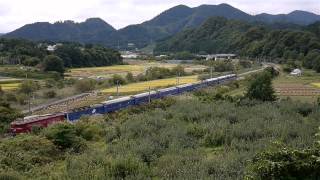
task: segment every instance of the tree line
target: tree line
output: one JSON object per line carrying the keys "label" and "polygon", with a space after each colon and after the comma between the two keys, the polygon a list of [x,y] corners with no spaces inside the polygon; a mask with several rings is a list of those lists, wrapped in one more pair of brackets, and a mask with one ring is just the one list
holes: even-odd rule
{"label": "tree line", "polygon": [[122,60],[121,56],[119,52],[108,48],[96,45],[85,45],[74,43],[62,43],[56,46],[56,49],[52,52],[48,51],[47,48],[50,43],[38,43],[26,40],[20,39],[6,39],[2,38],[4,39],[0,39],[0,64],[21,64],[27,66],[35,66],[46,71],[55,71],[63,74],[64,68],[83,67],[106,66],[117,64],[121,64]]}
{"label": "tree line", "polygon": [[279,60],[277,62],[285,63],[295,61],[303,62],[303,66],[307,68],[312,68],[320,72],[320,22],[298,29],[275,29],[266,25],[257,25],[235,20],[230,20],[220,17],[215,17],[207,20],[201,27],[184,31],[170,38],[164,40],[158,43],[155,50],[156,54],[188,51],[197,54],[209,53],[207,54],[218,53],[235,53],[241,56],[254,57],[266,57]]}

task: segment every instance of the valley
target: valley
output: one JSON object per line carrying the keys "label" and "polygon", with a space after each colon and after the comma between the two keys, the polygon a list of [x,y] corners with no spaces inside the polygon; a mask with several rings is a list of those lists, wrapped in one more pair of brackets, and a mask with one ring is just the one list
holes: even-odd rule
{"label": "valley", "polygon": [[[320,19],[317,0],[293,2],[276,1],[242,2],[236,0],[214,5],[204,1],[184,1],[185,6],[176,1],[80,1],[37,1],[19,2],[4,0],[0,5],[0,29],[18,28],[0,36],[0,180],[49,179],[81,180],[112,179],[117,180],[146,179],[186,179],[303,180],[320,180]],[[54,20],[66,18],[71,20]]]}

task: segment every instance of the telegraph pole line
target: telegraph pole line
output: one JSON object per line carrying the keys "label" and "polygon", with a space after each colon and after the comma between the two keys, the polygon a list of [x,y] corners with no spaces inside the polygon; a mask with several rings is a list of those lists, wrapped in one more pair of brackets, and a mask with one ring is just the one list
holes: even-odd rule
{"label": "telegraph pole line", "polygon": [[117,89],[116,87],[117,93],[117,97],[119,97],[119,80],[117,80]]}
{"label": "telegraph pole line", "polygon": [[149,105],[151,102],[151,87],[149,85]]}
{"label": "telegraph pole line", "polygon": [[29,97],[28,106],[29,115],[31,115],[31,93],[29,93]]}
{"label": "telegraph pole line", "polygon": [[68,122],[69,120],[69,101],[67,101],[67,113],[66,114]]}

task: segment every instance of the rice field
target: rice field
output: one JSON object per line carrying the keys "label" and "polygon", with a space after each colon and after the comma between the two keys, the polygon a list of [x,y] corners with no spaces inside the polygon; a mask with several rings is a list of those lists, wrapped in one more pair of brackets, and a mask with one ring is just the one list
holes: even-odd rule
{"label": "rice field", "polygon": [[7,83],[5,84],[0,84],[0,85],[2,89],[2,90],[7,91],[15,90],[18,89],[21,83]]}
{"label": "rice field", "polygon": [[320,88],[320,83],[312,83],[313,86]]}
{"label": "rice field", "polygon": [[7,91],[14,90],[18,89],[18,88],[20,85],[21,79],[12,78],[2,77],[0,79],[0,85],[2,90]]}
{"label": "rice field", "polygon": [[[148,91],[149,87],[152,89],[157,89],[157,88],[173,86],[178,84],[178,79],[176,78],[171,78],[167,79],[163,79],[150,81],[135,83],[122,86],[119,87],[119,94],[128,94],[138,92]],[[185,77],[181,77],[179,78],[179,82],[180,86],[182,84],[193,83],[198,81],[198,76],[187,76]],[[115,94],[116,94],[118,88],[114,87],[112,88],[105,89],[101,91],[102,93]]]}
{"label": "rice field", "polygon": [[[82,68],[70,69],[69,72],[68,72],[64,74],[68,77],[75,78],[98,78],[96,77],[108,78],[115,74],[126,76],[125,75],[130,72],[135,76],[139,75],[137,74],[145,73],[147,69],[151,68],[152,67],[161,67],[171,69],[177,66],[177,64],[172,64],[153,62],[146,62],[144,63],[139,63],[128,65],[124,65],[108,66],[102,67]],[[184,69],[188,72],[192,72],[194,70],[203,70],[207,67],[198,65],[194,65],[188,64],[190,65],[181,65],[186,68]]]}

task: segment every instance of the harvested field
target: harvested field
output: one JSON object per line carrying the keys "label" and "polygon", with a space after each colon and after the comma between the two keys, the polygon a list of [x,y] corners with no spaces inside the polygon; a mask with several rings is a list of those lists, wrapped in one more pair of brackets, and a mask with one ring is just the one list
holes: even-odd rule
{"label": "harvested field", "polygon": [[[178,84],[178,82],[177,78],[171,78],[167,79],[163,79],[150,81],[135,83],[127,85],[121,86],[119,88],[119,93],[122,94],[128,94],[132,93],[145,91],[149,89],[149,87],[152,89],[156,89],[161,87],[165,87],[172,86]],[[198,80],[198,76],[188,76],[184,77],[180,77],[179,80],[179,84],[184,84],[197,82]],[[101,91],[102,93],[115,94],[116,94],[117,90],[116,86],[112,88],[106,89]]]}
{"label": "harvested field", "polygon": [[[110,66],[102,67],[86,68],[82,68],[72,69],[68,72],[65,75],[72,78],[88,78],[86,77],[93,78],[101,77],[104,78],[110,78],[112,75],[117,74],[124,76],[128,73],[130,72],[135,76],[139,75],[137,74],[145,73],[146,70],[151,67],[161,67],[171,69],[177,66],[176,64],[159,63],[155,62],[149,63],[143,63],[137,62],[137,63],[129,65],[124,65]],[[207,68],[205,66],[188,64],[184,64],[183,67],[185,67],[185,71],[187,72],[191,72],[195,70],[203,70]]]}
{"label": "harvested field", "polygon": [[22,83],[9,83],[1,84],[0,82],[0,85],[2,89],[2,90],[7,91],[15,90],[19,88],[19,85]]}
{"label": "harvested field", "polygon": [[276,93],[281,96],[320,96],[320,89],[318,88],[316,88],[310,85],[298,84],[282,84],[284,85],[279,85],[275,86]]}

